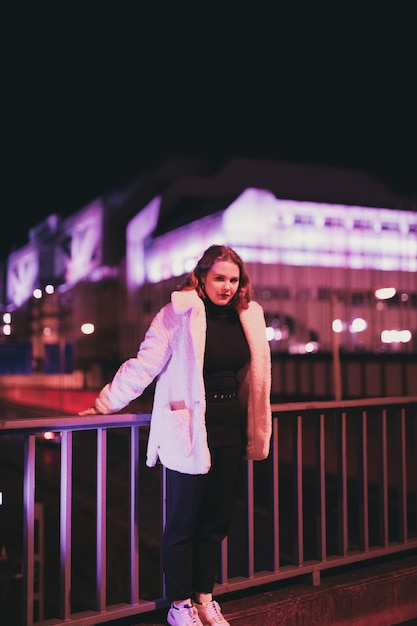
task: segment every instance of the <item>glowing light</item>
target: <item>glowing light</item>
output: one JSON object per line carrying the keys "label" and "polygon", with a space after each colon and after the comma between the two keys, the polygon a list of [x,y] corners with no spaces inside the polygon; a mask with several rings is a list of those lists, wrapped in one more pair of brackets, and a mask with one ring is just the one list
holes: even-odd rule
{"label": "glowing light", "polygon": [[11,324],[11,314],[9,313],[4,313],[3,316],[3,322],[6,324]]}
{"label": "glowing light", "polygon": [[383,288],[379,288],[375,290],[374,294],[376,298],[380,300],[384,300],[392,298],[396,293],[396,289],[393,287],[385,287]]}
{"label": "glowing light", "polygon": [[358,317],[353,320],[349,328],[350,332],[352,333],[356,333],[363,332],[367,327],[367,322],[362,318]]}
{"label": "glowing light", "polygon": [[277,341],[279,341],[283,339],[283,333],[281,329],[277,328],[276,328],[274,332],[274,339]]}
{"label": "glowing light", "polygon": [[304,354],[316,352],[318,349],[318,343],[316,342],[308,342],[306,343],[295,343],[290,346],[289,347],[289,353],[292,354]]}
{"label": "glowing light", "polygon": [[182,260],[178,259],[175,259],[172,264],[172,275],[175,276],[179,276],[183,274],[184,273]]}
{"label": "glowing light", "polygon": [[10,336],[11,334],[11,325],[7,324],[6,323],[3,327],[3,334],[7,336]]}
{"label": "glowing light", "polygon": [[144,284],[146,276],[146,261],[145,240],[153,231],[156,227],[158,222],[161,201],[161,197],[157,196],[132,219],[127,226],[126,235],[127,246],[126,251],[126,262],[127,278],[129,289]]}
{"label": "glowing light", "polygon": [[19,306],[31,297],[34,288],[38,282],[39,268],[39,257],[37,249],[33,246],[25,246],[25,247],[10,254],[7,265],[7,295],[11,303]]}
{"label": "glowing light", "polygon": [[397,343],[407,343],[411,341],[412,335],[409,330],[385,330],[381,332],[381,341],[386,344]]}
{"label": "glowing light", "polygon": [[55,436],[56,435],[52,432],[48,431],[43,433],[42,434],[43,439],[48,440],[46,441],[54,440]]}
{"label": "glowing light", "polygon": [[161,270],[159,264],[158,265],[157,262],[150,264],[149,262],[147,274],[150,281],[150,282],[158,283],[161,279]]}
{"label": "glowing light", "polygon": [[42,298],[42,293],[41,289],[37,288],[33,290],[33,296],[35,299],[39,299]]}
{"label": "glowing light", "polygon": [[344,331],[345,326],[341,319],[334,319],[332,323],[332,330],[336,333],[340,333]]}
{"label": "glowing light", "polygon": [[184,265],[186,272],[191,272],[195,266],[196,262],[196,259],[192,258],[188,258],[190,259],[186,259]]}
{"label": "glowing light", "polygon": [[416,216],[408,211],[286,200],[280,199],[268,190],[256,188],[247,188],[228,206],[221,211],[190,223],[156,237],[150,243],[146,239],[158,221],[160,200],[158,196],[130,222],[128,227],[127,270],[129,287],[143,284],[144,280],[154,283],[192,270],[202,250],[215,240],[232,246],[249,263],[274,264],[341,268],[398,270],[412,272],[417,270],[417,243],[409,228]]}
{"label": "glowing light", "polygon": [[68,221],[68,231],[70,231],[71,241],[70,258],[67,262],[67,272],[66,276],[67,282],[73,283],[78,281],[87,276],[90,276],[94,270],[101,266],[102,262],[102,239],[103,207],[100,199],[96,199],[84,208],[75,221]]}
{"label": "glowing light", "polygon": [[44,336],[50,337],[48,336],[50,336],[52,332],[50,327],[45,327],[43,330],[43,332]]}
{"label": "glowing light", "polygon": [[274,339],[274,335],[275,333],[274,328],[270,327],[267,327],[266,330],[266,336],[268,341],[272,341]]}
{"label": "glowing light", "polygon": [[50,284],[49,284],[45,286],[45,292],[49,294],[55,293],[54,292],[54,286]]}
{"label": "glowing light", "polygon": [[93,323],[83,323],[81,326],[81,332],[86,335],[89,335],[94,333],[95,329],[95,327]]}

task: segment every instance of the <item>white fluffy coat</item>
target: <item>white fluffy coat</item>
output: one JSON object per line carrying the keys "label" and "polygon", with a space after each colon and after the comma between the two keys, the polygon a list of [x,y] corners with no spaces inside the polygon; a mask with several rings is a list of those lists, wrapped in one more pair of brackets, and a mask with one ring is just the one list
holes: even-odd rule
{"label": "white fluffy coat", "polygon": [[[143,393],[152,381],[157,377],[147,452],[147,466],[154,466],[159,458],[162,464],[170,469],[189,474],[206,474],[210,467],[210,460],[205,421],[206,408],[203,369],[206,335],[206,316],[204,304],[195,291],[177,291],[172,294],[170,303],[163,307],[155,317],[149,328],[136,356],[123,363],[110,383],[103,388],[96,401],[96,407],[103,414],[117,412]],[[272,425],[270,399],[271,383],[271,361],[270,350],[266,337],[264,316],[261,306],[255,302],[249,302],[249,308],[239,313],[241,322],[250,350],[250,362],[248,368],[241,372],[239,384],[239,399],[247,409],[247,436],[246,459],[261,460],[268,457]]]}

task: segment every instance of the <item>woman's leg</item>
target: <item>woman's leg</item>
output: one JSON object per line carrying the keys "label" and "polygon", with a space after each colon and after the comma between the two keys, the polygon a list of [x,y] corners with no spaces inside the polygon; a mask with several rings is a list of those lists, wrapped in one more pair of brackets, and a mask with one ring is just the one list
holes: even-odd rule
{"label": "woman's leg", "polygon": [[166,587],[166,593],[169,600],[183,600],[191,597],[193,589],[193,543],[197,513],[203,494],[208,475],[194,475],[184,474],[167,469],[166,478],[167,515],[163,538],[163,559]]}
{"label": "woman's leg", "polygon": [[212,450],[212,463],[203,497],[197,513],[193,553],[193,592],[211,593],[213,589],[219,564],[220,546],[223,539],[228,534],[233,512],[234,500],[241,462],[241,449],[235,445]]}

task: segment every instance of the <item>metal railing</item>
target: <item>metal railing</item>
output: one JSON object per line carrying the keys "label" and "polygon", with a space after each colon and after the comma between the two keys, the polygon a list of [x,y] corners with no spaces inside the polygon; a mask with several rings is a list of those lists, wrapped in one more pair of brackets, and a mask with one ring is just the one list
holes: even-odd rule
{"label": "metal railing", "polygon": [[[417,396],[349,401],[274,405],[273,434],[269,459],[259,462],[242,461],[243,471],[236,498],[234,519],[229,537],[222,544],[217,595],[302,575],[310,575],[313,584],[320,584],[320,573],[325,570],[417,548]],[[0,435],[19,435],[23,443],[23,578],[22,601],[25,624],[92,624],[151,611],[167,604],[160,561],[160,539],[164,517],[164,473],[162,467],[146,468],[144,458],[149,419],[148,413],[104,416],[24,419],[0,422]],[[43,518],[52,520],[52,510],[57,509],[56,547],[59,552],[54,568],[45,557],[39,558],[39,545],[55,544],[51,534],[43,538],[34,507],[50,488],[38,484],[43,481],[40,460],[41,433],[46,431],[60,433],[54,449],[60,464],[56,472],[57,490],[53,497],[55,504],[44,505]],[[58,603],[44,610],[43,584],[44,579],[53,580],[48,586]],[[88,606],[76,597],[77,584],[82,587]],[[89,538],[80,549],[80,535]],[[113,587],[119,587],[119,596],[114,598]]]}

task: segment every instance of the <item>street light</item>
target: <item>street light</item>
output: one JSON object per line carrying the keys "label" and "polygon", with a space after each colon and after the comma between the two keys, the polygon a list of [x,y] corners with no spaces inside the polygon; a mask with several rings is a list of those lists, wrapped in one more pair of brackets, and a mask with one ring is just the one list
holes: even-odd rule
{"label": "street light", "polygon": [[[347,324],[340,319],[336,317],[336,307],[339,297],[339,292],[332,292],[330,296],[331,321],[332,327],[332,346],[333,366],[334,388],[334,399],[340,402],[342,394],[341,373],[340,350],[340,334],[347,329]],[[351,334],[363,332],[367,327],[367,321],[360,317],[358,317],[353,319],[348,329]]]}
{"label": "street light", "polygon": [[337,301],[338,301],[338,293],[332,292],[330,296],[330,303],[332,326],[332,346],[333,366],[334,388],[334,398],[337,402],[341,400],[341,375],[340,352],[340,342],[339,338],[340,330],[336,330],[340,326],[334,324],[336,321],[340,322],[340,320],[336,320],[335,314]]}

